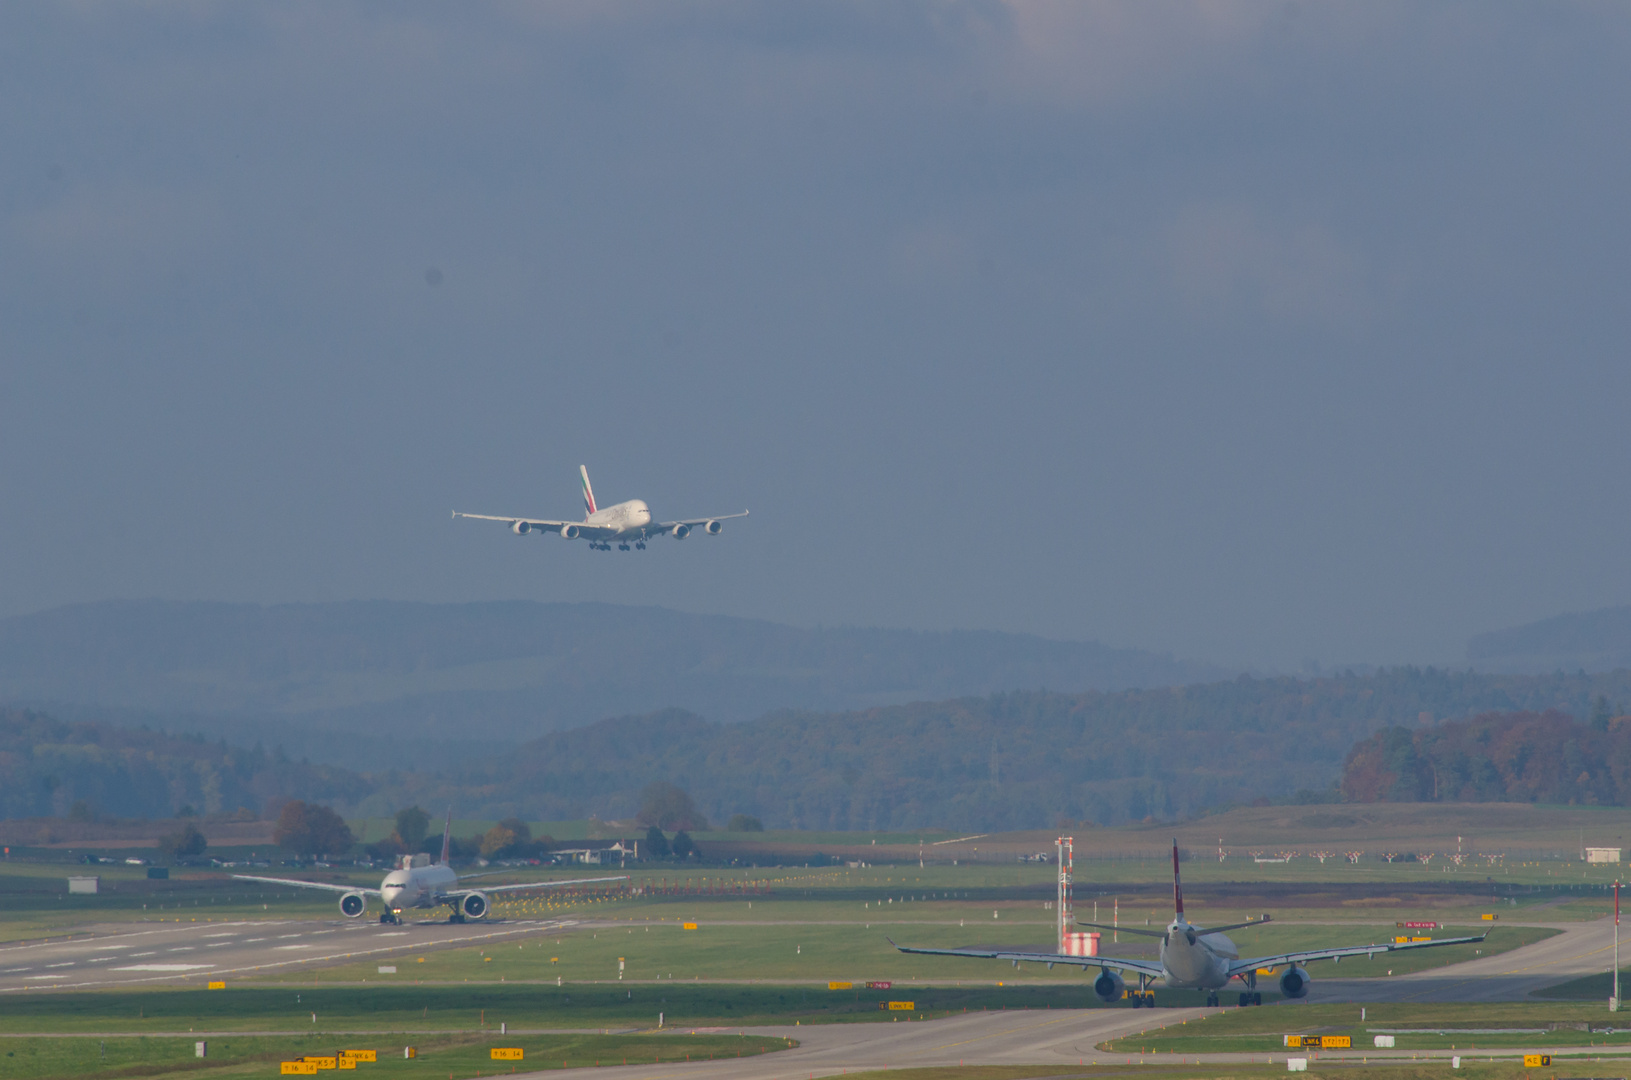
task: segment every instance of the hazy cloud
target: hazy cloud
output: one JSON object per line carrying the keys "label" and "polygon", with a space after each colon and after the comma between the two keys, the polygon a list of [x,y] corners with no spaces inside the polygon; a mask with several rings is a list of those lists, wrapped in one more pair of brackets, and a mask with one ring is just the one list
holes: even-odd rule
{"label": "hazy cloud", "polygon": [[[116,595],[253,599],[522,597],[646,602],[802,622],[993,627],[1148,646],[1230,663],[1454,658],[1468,633],[1631,596],[1622,440],[1631,210],[1626,210],[1631,14],[1611,5],[1204,3],[904,3],[11,5],[0,22],[0,451],[13,466],[0,476],[0,612]],[[447,522],[447,509],[571,513],[580,461],[606,497],[647,497],[663,512],[755,511],[720,539],[611,558]]]}

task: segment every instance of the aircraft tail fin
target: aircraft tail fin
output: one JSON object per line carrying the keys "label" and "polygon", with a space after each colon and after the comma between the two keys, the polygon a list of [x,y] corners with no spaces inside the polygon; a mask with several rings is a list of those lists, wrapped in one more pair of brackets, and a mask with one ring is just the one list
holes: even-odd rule
{"label": "aircraft tail fin", "polygon": [[1180,920],[1183,918],[1184,912],[1179,869],[1179,854],[1177,842],[1174,837],[1172,849],[1172,858],[1174,881],[1174,900],[1176,917]]}
{"label": "aircraft tail fin", "polygon": [[586,515],[591,515],[598,511],[588,475],[586,466],[580,465],[580,471]]}
{"label": "aircraft tail fin", "polygon": [[441,865],[448,865],[450,856],[451,816],[451,807],[449,807],[444,827],[444,832],[442,848],[439,863]]}

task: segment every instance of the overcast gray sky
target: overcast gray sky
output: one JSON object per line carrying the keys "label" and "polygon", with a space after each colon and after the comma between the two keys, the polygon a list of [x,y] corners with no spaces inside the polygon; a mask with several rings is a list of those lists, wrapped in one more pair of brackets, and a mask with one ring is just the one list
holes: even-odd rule
{"label": "overcast gray sky", "polygon": [[[667,3],[324,3],[10,4],[0,15],[0,614],[106,597],[251,599],[598,599],[825,624],[1014,629],[1256,665],[1456,659],[1469,633],[1631,599],[1627,441],[1631,261],[1631,6],[1606,3]],[[661,516],[753,510],[722,535],[622,555],[448,519],[448,510],[573,515],[578,463],[588,464],[602,503],[643,496]]]}

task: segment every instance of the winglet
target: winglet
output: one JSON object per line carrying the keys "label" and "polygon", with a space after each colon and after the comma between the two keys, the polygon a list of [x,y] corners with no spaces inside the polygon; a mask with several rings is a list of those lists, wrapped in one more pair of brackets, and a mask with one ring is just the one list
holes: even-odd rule
{"label": "winglet", "polygon": [[1174,900],[1176,917],[1181,920],[1184,914],[1179,869],[1179,855],[1177,841],[1174,837],[1172,847],[1172,860],[1174,879]]}
{"label": "winglet", "polygon": [[444,833],[442,849],[439,864],[445,865],[449,864],[450,848],[451,822],[451,807],[448,807],[444,829]]}

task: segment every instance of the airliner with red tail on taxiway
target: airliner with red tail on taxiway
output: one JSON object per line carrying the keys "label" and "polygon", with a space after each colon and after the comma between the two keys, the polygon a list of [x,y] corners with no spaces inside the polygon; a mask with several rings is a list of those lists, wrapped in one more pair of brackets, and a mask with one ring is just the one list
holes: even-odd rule
{"label": "airliner with red tail on taxiway", "polygon": [[[1164,932],[1083,922],[1078,925],[1160,939],[1159,961],[1102,956],[1089,957],[1059,953],[972,949],[937,949],[894,946],[905,953],[1007,959],[1017,968],[1022,961],[1062,964],[1101,969],[1091,986],[1097,996],[1107,1003],[1127,997],[1133,1007],[1154,1006],[1154,995],[1147,989],[1156,978],[1167,988],[1205,990],[1209,1007],[1219,1005],[1219,991],[1235,979],[1242,983],[1238,1005],[1262,1005],[1261,993],[1256,990],[1258,973],[1285,965],[1277,981],[1285,998],[1306,997],[1311,979],[1303,964],[1326,959],[1336,962],[1344,958],[1432,947],[1482,942],[1486,935],[1407,942],[1403,941],[1299,951],[1242,959],[1234,943],[1221,932],[1268,924],[1270,917],[1206,929],[1190,924],[1185,916],[1179,876],[1179,851],[1175,839],[1172,848],[1175,916]],[[1137,973],[1139,990],[1128,992],[1119,972]]]}

